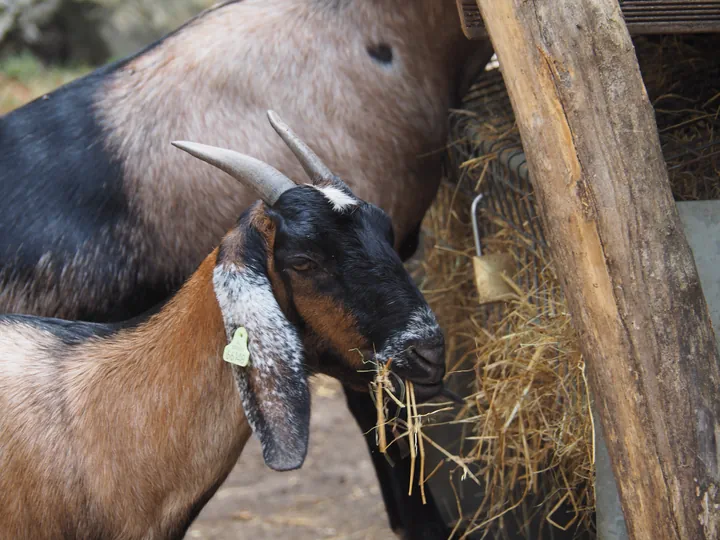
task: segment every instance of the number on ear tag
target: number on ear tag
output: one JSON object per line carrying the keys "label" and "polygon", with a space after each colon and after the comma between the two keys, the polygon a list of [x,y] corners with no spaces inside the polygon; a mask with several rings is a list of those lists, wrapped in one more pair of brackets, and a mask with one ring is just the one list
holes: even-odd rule
{"label": "number on ear tag", "polygon": [[237,328],[231,341],[225,348],[223,354],[223,359],[227,362],[243,367],[248,367],[250,358],[248,347],[248,337],[247,330],[243,327]]}

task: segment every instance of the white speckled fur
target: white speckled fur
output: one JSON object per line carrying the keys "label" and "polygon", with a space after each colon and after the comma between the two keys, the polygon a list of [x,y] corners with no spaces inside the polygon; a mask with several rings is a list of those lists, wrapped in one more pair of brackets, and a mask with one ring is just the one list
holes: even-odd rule
{"label": "white speckled fur", "polygon": [[273,294],[268,278],[250,268],[241,268],[233,264],[216,266],[213,275],[213,284],[229,341],[239,326],[247,328],[250,359],[249,367],[231,366],[238,388],[247,420],[261,443],[266,463],[277,470],[295,468],[301,464],[307,449],[309,422],[309,389],[303,366],[304,350],[298,332],[285,317]]}
{"label": "white speckled fur", "polygon": [[294,372],[301,372],[303,368],[303,347],[298,333],[285,317],[273,294],[269,280],[264,276],[248,268],[240,269],[233,265],[217,266],[213,277],[214,288],[222,314],[229,341],[238,327],[243,326],[248,330],[248,344],[252,366],[261,371],[273,371],[272,361],[281,357]]}
{"label": "white speckled fur", "polygon": [[396,365],[402,365],[406,363],[405,356],[402,354],[410,341],[431,340],[441,334],[441,329],[434,314],[429,307],[426,306],[418,309],[411,317],[406,329],[393,334],[387,341],[382,350],[377,353],[376,359],[382,362],[387,362],[391,357]]}

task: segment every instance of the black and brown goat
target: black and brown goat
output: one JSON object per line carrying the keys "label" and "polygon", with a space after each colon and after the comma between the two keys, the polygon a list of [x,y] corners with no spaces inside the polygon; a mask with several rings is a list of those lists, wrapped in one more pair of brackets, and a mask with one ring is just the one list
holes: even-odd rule
{"label": "black and brown goat", "polygon": [[167,148],[166,140],[202,140],[208,144],[236,149],[270,163],[290,177],[301,172],[288,150],[278,143],[264,119],[264,110],[276,109],[360,197],[383,208],[394,222],[396,248],[411,243],[440,182],[441,152],[447,140],[447,112],[473,45],[463,37],[454,0],[241,0],[210,9],[175,32],[135,56],[99,69],[0,118],[0,311],[104,322],[126,320],[161,302],[185,280],[254,197],[248,188],[237,189],[229,176]]}
{"label": "black and brown goat", "polygon": [[[448,107],[492,52],[472,44],[463,36],[454,0],[238,0],[213,8],[139,54],[100,69],[5,116],[0,119],[0,311],[103,322],[121,321],[142,313],[168,298],[189,276],[254,197],[250,189],[238,189],[231,177],[167,146],[168,139],[196,140],[241,151],[271,164],[292,178],[301,173],[298,165],[264,120],[264,110],[278,110],[336,173],[347,179],[355,194],[385,210],[394,223],[394,246],[405,258],[415,250],[418,228],[440,182],[441,150],[446,143]],[[393,528],[410,538],[446,538],[448,533],[431,499],[423,506],[417,489],[408,497],[409,463],[396,456],[394,469],[377,451],[373,434],[366,436]],[[375,422],[375,409],[367,393],[346,390],[349,406],[364,433],[369,433]]]}
{"label": "black and brown goat", "polygon": [[[182,537],[196,515],[230,472],[252,431],[260,439],[266,464],[277,471],[301,467],[307,450],[310,408],[307,372],[326,372],[353,386],[367,387],[367,374],[358,373],[363,359],[383,362],[392,357],[392,367],[430,397],[442,389],[444,341],[435,318],[395,252],[390,219],[381,209],[358,198],[271,112],[271,122],[297,156],[313,183],[298,186],[266,163],[232,151],[188,142],[175,144],[256,189],[263,200],[245,211],[235,226],[166,305],[145,320],[116,324],[86,323],[22,315],[3,315],[0,322],[0,538],[39,540],[61,538],[165,539]],[[250,356],[247,367],[223,362],[223,350],[239,328],[245,328]]]}

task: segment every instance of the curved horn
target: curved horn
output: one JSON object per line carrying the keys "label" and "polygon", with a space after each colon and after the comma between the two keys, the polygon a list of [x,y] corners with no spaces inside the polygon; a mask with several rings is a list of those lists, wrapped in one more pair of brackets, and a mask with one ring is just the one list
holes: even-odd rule
{"label": "curved horn", "polygon": [[289,178],[273,167],[264,162],[237,152],[217,147],[184,141],[173,141],[172,145],[222,170],[249,187],[253,188],[267,204],[272,206],[284,192],[296,186]]}
{"label": "curved horn", "polygon": [[316,180],[332,181],[336,177],[332,172],[320,159],[280,118],[274,111],[269,110],[267,113],[268,118],[272,126],[280,136],[297,158],[312,181],[316,184]]}

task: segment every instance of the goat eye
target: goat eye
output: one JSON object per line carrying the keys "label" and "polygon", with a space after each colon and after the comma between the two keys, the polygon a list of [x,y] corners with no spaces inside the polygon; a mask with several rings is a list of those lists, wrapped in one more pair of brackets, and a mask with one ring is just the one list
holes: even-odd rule
{"label": "goat eye", "polygon": [[291,266],[295,271],[300,272],[306,272],[314,269],[318,266],[315,262],[308,259],[300,259],[291,262]]}

